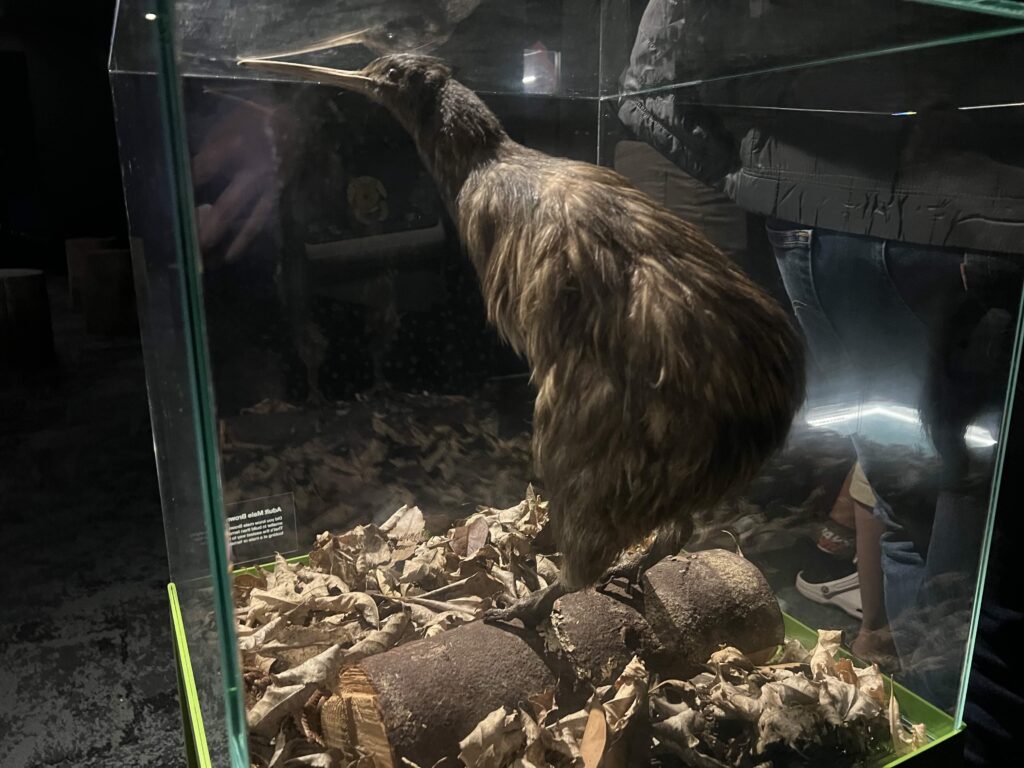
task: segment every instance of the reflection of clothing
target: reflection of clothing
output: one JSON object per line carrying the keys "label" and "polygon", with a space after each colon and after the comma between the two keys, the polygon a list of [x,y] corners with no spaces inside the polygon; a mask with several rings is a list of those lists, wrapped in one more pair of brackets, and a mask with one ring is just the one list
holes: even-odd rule
{"label": "reflection of clothing", "polygon": [[[823,228],[907,242],[1013,253],[1024,236],[1024,171],[1019,140],[1007,147],[1007,137],[1020,134],[1019,116],[1004,108],[992,115],[955,110],[954,106],[1017,101],[1007,96],[1007,79],[992,74],[1024,69],[1024,48],[1016,38],[905,52],[805,68],[790,65],[831,56],[963,32],[980,21],[969,14],[954,15],[885,0],[858,3],[818,2],[811,12],[804,3],[763,2],[756,16],[747,3],[727,0],[651,0],[644,13],[627,68],[621,80],[620,120],[636,135],[700,181],[726,191],[741,207],[753,212]],[[986,154],[996,147],[1011,160]],[[834,114],[827,110],[856,111],[873,114]],[[891,115],[907,109],[921,112],[902,117]],[[692,86],[657,90],[688,81]],[[733,76],[755,70],[759,75]]]}
{"label": "reflection of clothing", "polygon": [[[872,508],[888,528],[881,541],[886,607],[906,675],[903,681],[942,707],[954,704],[967,636],[987,507],[987,483],[971,486],[950,482],[924,428],[903,415],[918,412],[926,382],[946,375],[946,365],[937,365],[932,352],[943,344],[936,337],[947,328],[947,322],[969,298],[962,279],[963,252],[897,243],[772,222],[767,229],[792,303],[825,386],[817,397],[858,412],[851,432],[864,473],[876,498]],[[1005,387],[1005,370],[1000,353],[990,353],[972,374],[992,378]],[[982,477],[991,471],[991,448],[976,452]],[[871,415],[879,404],[901,418]]]}
{"label": "reflection of clothing", "polygon": [[761,234],[760,219],[751,216],[728,198],[725,194],[697,181],[647,144],[623,139],[615,144],[613,167],[639,189],[685,220],[699,227],[712,243],[721,250],[752,279],[781,304],[786,304],[786,294],[766,241]]}
{"label": "reflection of clothing", "polygon": [[614,169],[629,179],[631,183],[680,217],[700,228],[714,244],[734,261],[742,259],[747,249],[747,213],[722,193],[702,184],[670,162],[646,143],[624,140],[616,144],[614,152]]}
{"label": "reflection of clothing", "polygon": [[767,233],[774,250],[786,290],[810,348],[819,398],[826,402],[855,389],[864,399],[885,401],[916,409],[928,368],[930,341],[941,326],[942,317],[965,298],[960,269],[964,253],[946,249],[921,247],[774,222]]}
{"label": "reflection of clothing", "polygon": [[[982,461],[980,486],[964,484],[963,428],[987,406],[999,415],[1007,382],[1020,286],[1020,263],[973,252],[1020,252],[1024,234],[1024,169],[1019,109],[960,112],[954,106],[1018,102],[1013,73],[1023,71],[1024,46],[1013,37],[892,54],[772,73],[771,68],[969,33],[992,22],[976,15],[879,0],[853,4],[827,0],[815,4],[726,0],[649,0],[622,83],[619,118],[632,133],[695,178],[729,194],[739,205],[753,212],[804,224],[777,227],[772,243],[816,365],[827,374],[810,396],[825,404],[855,392],[854,405],[887,397],[919,412],[928,429],[863,418],[853,428],[863,468],[877,497],[873,509],[890,527],[883,542],[886,601],[908,683],[945,708],[954,706],[970,619],[992,467]],[[974,659],[974,675],[967,710],[969,764],[1005,764],[1024,705],[1015,665],[1024,626],[1020,588],[1010,579],[1024,535],[1004,492]],[[785,108],[866,110],[874,116],[847,116],[786,112]],[[1019,480],[1008,454],[1004,486]],[[964,285],[986,296],[965,302]],[[919,110],[911,120],[891,113]]]}
{"label": "reflection of clothing", "polygon": [[872,509],[876,506],[876,497],[865,475],[862,467],[859,461],[855,465],[850,485],[849,492],[850,497],[863,506]]}

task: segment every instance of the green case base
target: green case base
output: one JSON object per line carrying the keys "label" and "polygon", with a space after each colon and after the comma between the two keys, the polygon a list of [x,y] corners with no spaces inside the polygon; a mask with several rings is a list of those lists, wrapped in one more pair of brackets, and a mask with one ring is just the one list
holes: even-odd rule
{"label": "green case base", "polygon": [[212,768],[190,657],[175,584],[169,582],[168,591],[179,698],[182,716],[183,735],[188,768]]}

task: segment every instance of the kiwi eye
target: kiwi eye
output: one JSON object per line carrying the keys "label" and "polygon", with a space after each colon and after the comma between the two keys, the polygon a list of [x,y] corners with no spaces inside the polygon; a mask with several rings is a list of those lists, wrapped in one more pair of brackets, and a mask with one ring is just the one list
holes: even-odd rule
{"label": "kiwi eye", "polygon": [[386,75],[387,78],[390,82],[395,83],[399,82],[401,79],[401,73],[398,68],[392,67],[387,70]]}

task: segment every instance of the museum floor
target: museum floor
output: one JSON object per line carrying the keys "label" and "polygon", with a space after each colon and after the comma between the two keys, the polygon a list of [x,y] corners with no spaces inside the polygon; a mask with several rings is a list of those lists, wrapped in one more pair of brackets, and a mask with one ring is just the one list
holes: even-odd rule
{"label": "museum floor", "polygon": [[185,765],[166,600],[167,566],[140,348],[137,340],[99,340],[85,334],[81,315],[69,312],[65,280],[49,285],[55,338],[60,362],[59,373],[28,384],[0,385],[0,513],[4,570],[0,621],[0,762],[7,768],[122,766],[171,768]]}

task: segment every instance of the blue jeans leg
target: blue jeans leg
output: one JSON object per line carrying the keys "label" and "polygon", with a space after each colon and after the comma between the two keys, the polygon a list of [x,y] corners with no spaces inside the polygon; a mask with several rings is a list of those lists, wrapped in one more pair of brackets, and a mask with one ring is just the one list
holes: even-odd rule
{"label": "blue jeans leg", "polygon": [[984,525],[984,500],[980,496],[940,491],[941,462],[917,416],[929,370],[934,319],[961,299],[960,267],[964,255],[952,251],[889,242],[770,221],[768,231],[782,276],[814,361],[813,374],[826,382],[816,390],[825,393],[828,401],[854,412],[850,431],[862,466],[879,500],[874,513],[887,525],[881,541],[886,610],[909,685],[945,708],[955,702]]}

